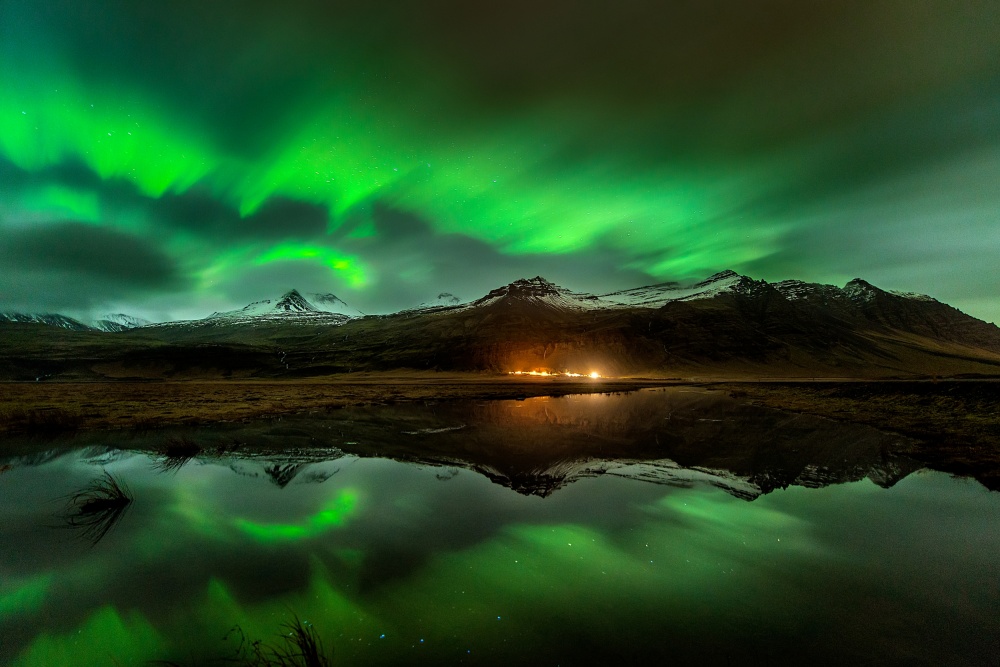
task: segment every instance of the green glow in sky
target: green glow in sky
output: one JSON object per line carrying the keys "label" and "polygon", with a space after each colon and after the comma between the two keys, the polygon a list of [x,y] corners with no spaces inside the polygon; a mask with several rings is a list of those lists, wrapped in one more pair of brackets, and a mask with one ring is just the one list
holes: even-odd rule
{"label": "green glow in sky", "polygon": [[538,274],[580,290],[604,292],[663,280],[701,278],[726,267],[770,280],[790,278],[839,283],[860,275],[886,288],[926,292],[991,317],[1000,315],[989,249],[998,243],[996,180],[1000,175],[1000,130],[995,122],[1000,48],[988,27],[998,19],[996,5],[977,0],[962,13],[943,0],[919,0],[920,12],[884,2],[858,3],[857,13],[780,3],[752,12],[734,0],[724,11],[627,2],[621,6],[556,6],[538,16],[517,5],[476,9],[436,0],[427,6],[383,11],[378,3],[345,6],[301,1],[277,8],[258,2],[236,14],[182,0],[157,7],[8,0],[0,12],[0,228],[34,229],[74,220],[115,234],[160,255],[161,275],[138,285],[74,275],[74,291],[54,289],[37,275],[61,276],[72,270],[46,254],[0,284],[1,308],[30,304],[51,309],[147,302],[150,295],[175,315],[201,316],[290,290],[339,293],[366,313],[409,307],[445,290],[471,301],[497,285]]}
{"label": "green glow in sky", "polygon": [[124,180],[133,184],[145,195],[156,197],[169,190],[184,191],[209,172],[212,160],[202,144],[177,118],[165,119],[137,92],[122,92],[115,85],[98,83],[83,84],[65,73],[21,71],[5,68],[0,71],[0,86],[6,92],[0,100],[0,151],[13,164],[30,172],[72,160],[80,160],[104,180]]}
{"label": "green glow in sky", "polygon": [[331,249],[316,245],[303,245],[285,243],[272,247],[257,257],[254,262],[258,265],[284,261],[301,261],[316,262],[327,267],[332,271],[342,275],[349,286],[357,288],[364,286],[367,280],[364,270],[356,258],[343,255]]}
{"label": "green glow in sky", "polygon": [[55,218],[66,218],[78,221],[97,223],[101,221],[100,205],[96,193],[53,185],[49,185],[29,191],[25,195],[21,203],[24,209],[40,215],[48,215]]}

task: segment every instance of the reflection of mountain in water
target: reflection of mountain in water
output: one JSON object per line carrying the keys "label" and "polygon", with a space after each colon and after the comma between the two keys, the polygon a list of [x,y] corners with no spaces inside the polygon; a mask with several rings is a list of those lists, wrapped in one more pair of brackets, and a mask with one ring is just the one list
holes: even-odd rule
{"label": "reflection of mountain in water", "polygon": [[[321,416],[305,415],[246,425],[221,425],[184,433],[206,452],[198,459],[222,463],[240,474],[267,479],[282,488],[293,482],[322,482],[337,471],[316,464],[350,455],[473,470],[522,494],[546,496],[577,479],[607,474],[655,483],[686,486],[702,481],[749,500],[775,489],[795,485],[815,487],[864,479],[888,488],[922,465],[906,457],[912,441],[865,426],[841,423],[817,417],[757,407],[720,393],[688,388],[668,388],[624,394],[583,395],[515,401],[464,401],[342,409]],[[165,432],[115,443],[108,434],[100,435],[101,446],[91,445],[90,456],[105,462],[117,456],[110,447],[156,451],[162,441],[177,435]],[[58,452],[37,453],[11,462],[29,464],[50,461]]]}

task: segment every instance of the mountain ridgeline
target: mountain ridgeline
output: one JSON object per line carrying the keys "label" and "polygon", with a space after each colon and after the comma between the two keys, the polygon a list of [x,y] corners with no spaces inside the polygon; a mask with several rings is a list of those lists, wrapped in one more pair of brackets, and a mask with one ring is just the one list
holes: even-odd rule
{"label": "mountain ridgeline", "polygon": [[105,326],[89,326],[59,315],[5,314],[0,323],[0,374],[6,379],[77,378],[298,377],[347,372],[404,369],[448,371],[596,373],[606,376],[904,377],[919,375],[1000,375],[1000,329],[925,295],[884,291],[858,278],[841,287],[790,280],[771,284],[726,270],[694,285],[666,283],[599,295],[576,293],[538,277],[518,280],[465,304],[448,293],[420,306],[389,315],[364,315],[332,294],[302,296],[298,291],[198,320],[147,325],[119,314]]}

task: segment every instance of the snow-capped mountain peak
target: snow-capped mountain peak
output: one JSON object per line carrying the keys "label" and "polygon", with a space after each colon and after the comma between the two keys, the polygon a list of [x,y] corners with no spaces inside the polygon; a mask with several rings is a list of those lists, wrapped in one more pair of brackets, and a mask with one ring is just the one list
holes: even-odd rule
{"label": "snow-capped mountain peak", "polygon": [[305,323],[322,323],[340,324],[354,317],[363,316],[360,312],[350,308],[347,304],[332,294],[313,295],[323,306],[318,307],[308,300],[297,290],[293,289],[285,293],[278,299],[265,299],[251,303],[241,309],[214,313],[205,320],[214,324],[271,321],[275,322],[279,321]]}
{"label": "snow-capped mountain peak", "polygon": [[696,285],[707,285],[717,283],[723,281],[730,281],[744,277],[732,270],[726,269],[711,276]]}
{"label": "snow-capped mountain peak", "polygon": [[452,309],[458,307],[461,303],[460,298],[449,292],[440,292],[434,300],[421,303],[414,307],[402,310],[401,313],[412,314]]}
{"label": "snow-capped mountain peak", "polygon": [[675,282],[669,282],[600,295],[600,299],[610,303],[614,307],[627,307],[658,308],[671,301],[692,300],[710,298],[724,292],[737,290],[750,279],[731,270],[725,270],[697,283],[685,286]]}
{"label": "snow-capped mountain peak", "polygon": [[2,312],[0,315],[0,321],[44,324],[69,330],[80,331],[85,331],[93,329],[85,324],[75,319],[60,314],[52,313],[31,313],[9,312]]}
{"label": "snow-capped mountain peak", "polygon": [[607,307],[608,305],[595,296],[583,293],[576,293],[558,286],[539,276],[529,279],[519,279],[509,284],[493,290],[482,298],[469,305],[473,307],[482,307],[500,303],[527,303],[565,310],[583,310],[593,308]]}
{"label": "snow-capped mountain peak", "polygon": [[294,289],[284,294],[280,299],[266,299],[253,302],[240,309],[214,313],[209,317],[244,317],[271,316],[287,314],[319,312],[316,308],[303,297],[298,291]]}
{"label": "snow-capped mountain peak", "polygon": [[311,293],[308,296],[311,303],[320,311],[345,315],[351,317],[363,317],[364,313],[357,309],[352,307],[335,295],[331,293]]}
{"label": "snow-capped mountain peak", "polygon": [[880,294],[885,292],[870,283],[860,278],[855,278],[847,283],[842,291],[851,299],[855,301],[870,301],[876,298]]}
{"label": "snow-capped mountain peak", "polygon": [[92,322],[92,326],[99,330],[109,332],[117,332],[144,326],[151,324],[149,320],[122,313],[110,313],[102,316]]}
{"label": "snow-capped mountain peak", "polygon": [[301,295],[297,290],[293,289],[282,296],[280,300],[275,304],[274,309],[280,312],[318,312],[318,309]]}

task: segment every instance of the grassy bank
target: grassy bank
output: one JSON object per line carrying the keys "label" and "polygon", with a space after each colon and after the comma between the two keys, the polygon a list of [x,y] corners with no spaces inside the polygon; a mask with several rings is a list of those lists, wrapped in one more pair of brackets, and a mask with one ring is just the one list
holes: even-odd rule
{"label": "grassy bank", "polygon": [[356,374],[298,381],[256,381],[250,380],[178,382],[0,383],[0,432],[31,433],[52,433],[97,429],[150,429],[164,426],[246,420],[314,410],[326,410],[358,405],[388,404],[403,401],[433,401],[463,399],[506,399],[615,391],[628,391],[644,387],[665,385],[668,381],[607,379],[535,378],[465,374],[412,373],[408,374]]}

